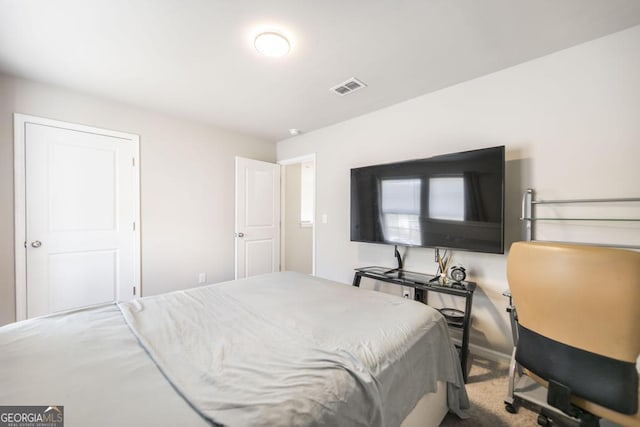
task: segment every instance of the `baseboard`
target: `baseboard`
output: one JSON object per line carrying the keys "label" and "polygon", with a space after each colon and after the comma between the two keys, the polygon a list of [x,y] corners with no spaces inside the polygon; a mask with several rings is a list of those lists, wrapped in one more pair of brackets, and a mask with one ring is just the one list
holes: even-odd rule
{"label": "baseboard", "polygon": [[[509,364],[511,357],[511,355],[504,354],[504,353],[474,344],[469,344],[469,350],[472,355],[475,355],[495,362]],[[455,344],[460,345],[460,340],[453,338],[451,339]]]}
{"label": "baseboard", "polygon": [[500,363],[510,364],[511,355],[510,355],[480,346],[474,344],[470,344],[470,352],[475,355]]}

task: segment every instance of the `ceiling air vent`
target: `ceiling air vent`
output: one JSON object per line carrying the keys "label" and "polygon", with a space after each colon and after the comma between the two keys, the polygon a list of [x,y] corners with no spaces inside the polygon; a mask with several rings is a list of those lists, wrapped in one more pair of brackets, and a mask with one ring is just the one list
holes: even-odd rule
{"label": "ceiling air vent", "polygon": [[336,93],[341,96],[351,93],[367,86],[366,84],[359,80],[355,78],[351,78],[346,81],[338,85],[331,88],[330,90]]}

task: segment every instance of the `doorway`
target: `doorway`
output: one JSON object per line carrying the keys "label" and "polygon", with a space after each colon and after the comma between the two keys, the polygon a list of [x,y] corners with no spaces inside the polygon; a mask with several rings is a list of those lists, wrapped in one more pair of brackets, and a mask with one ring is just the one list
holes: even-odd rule
{"label": "doorway", "polygon": [[316,163],[315,154],[312,154],[278,162],[282,167],[282,204],[281,215],[282,221],[281,244],[281,271],[294,271],[307,274],[315,274],[315,212],[316,190]]}

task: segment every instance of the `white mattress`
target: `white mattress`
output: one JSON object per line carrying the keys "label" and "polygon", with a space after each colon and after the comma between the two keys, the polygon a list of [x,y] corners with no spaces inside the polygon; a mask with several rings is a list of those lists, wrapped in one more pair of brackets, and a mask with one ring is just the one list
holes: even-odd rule
{"label": "white mattress", "polygon": [[425,392],[435,391],[438,379],[448,383],[449,408],[459,413],[467,404],[458,358],[440,314],[419,303],[294,273],[278,273],[151,297],[128,303],[87,309],[25,321],[0,328],[0,405],[64,405],[66,425],[209,425],[213,422],[228,425],[327,425],[398,426]]}

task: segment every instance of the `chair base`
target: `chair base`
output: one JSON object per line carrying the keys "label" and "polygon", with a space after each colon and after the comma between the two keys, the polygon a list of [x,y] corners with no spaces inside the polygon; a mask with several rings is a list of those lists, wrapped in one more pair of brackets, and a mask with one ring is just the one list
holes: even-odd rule
{"label": "chair base", "polygon": [[535,381],[525,373],[519,373],[517,365],[510,379],[510,388],[509,393],[504,402],[506,411],[514,414],[518,412],[520,406],[524,406],[528,409],[540,413],[539,420],[545,418],[549,421],[545,424],[539,423],[541,425],[550,425],[566,427],[576,427],[580,426],[580,420],[572,417],[551,406],[547,402],[547,389]]}
{"label": "chair base", "polygon": [[516,363],[515,369],[511,373],[509,394],[504,402],[506,411],[514,414],[518,412],[520,406],[524,406],[533,411],[539,413],[538,418],[538,424],[542,426],[567,427],[596,427],[600,426],[600,418],[572,406],[572,416],[547,403],[547,395],[548,389],[538,383],[525,373],[520,371]]}
{"label": "chair base", "polygon": [[577,420],[576,418],[567,418],[566,416],[558,417],[557,413],[548,410],[543,408],[540,412],[537,419],[538,425],[543,426],[571,427],[575,426],[576,421],[578,422],[577,426],[584,427],[600,427],[600,418],[593,416],[592,414],[586,413]]}

